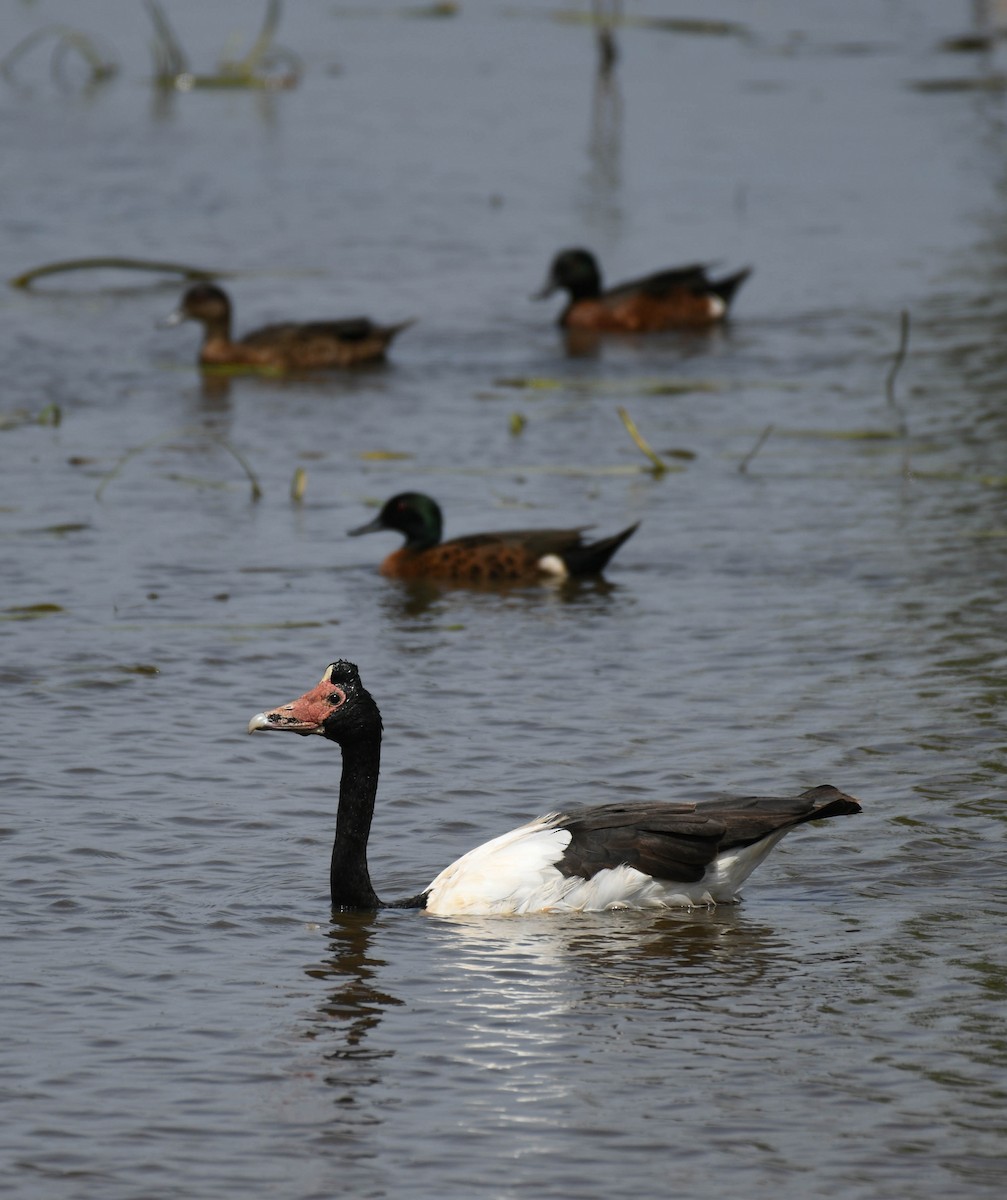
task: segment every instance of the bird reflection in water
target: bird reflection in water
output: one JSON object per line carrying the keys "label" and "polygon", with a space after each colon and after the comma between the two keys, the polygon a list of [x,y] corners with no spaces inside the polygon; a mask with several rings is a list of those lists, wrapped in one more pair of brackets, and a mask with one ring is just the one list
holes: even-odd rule
{"label": "bird reflection in water", "polygon": [[618,48],[615,38],[615,29],[622,19],[622,0],[592,0],[592,18],[595,29],[598,52],[598,76],[611,76],[618,58]]}
{"label": "bird reflection in water", "polygon": [[[529,917],[514,922],[497,918],[442,918],[458,937],[457,955],[469,985],[475,983],[482,965],[488,987],[492,990],[495,960],[512,975],[517,961],[524,963],[527,979],[559,986],[564,1006],[576,1007],[588,998],[622,1009],[627,1001],[658,1000],[672,1016],[680,1007],[703,1008],[710,996],[710,975],[719,977],[715,993],[718,1004],[731,997],[749,996],[751,988],[772,988],[799,968],[788,956],[786,941],[773,927],[747,919],[739,908],[721,905],[715,909],[666,910],[659,914],[637,912]],[[479,989],[473,988],[467,1002],[471,1004]]]}
{"label": "bird reflection in water", "polygon": [[394,622],[430,617],[448,619],[452,610],[449,604],[452,596],[458,597],[461,604],[472,604],[466,595],[492,595],[501,598],[510,607],[562,604],[599,609],[610,605],[625,588],[601,576],[564,578],[564,580],[547,579],[533,585],[522,583],[466,584],[463,588],[428,580],[396,581],[382,594],[380,602],[384,614]]}
{"label": "bird reflection in water", "polygon": [[[390,1048],[365,1048],[363,1044],[368,1035],[379,1025],[386,1010],[404,1004],[402,1000],[380,989],[374,981],[386,962],[371,955],[370,945],[379,914],[372,913],[334,913],[328,933],[329,955],[321,962],[305,969],[308,976],[326,983],[328,987],[309,1023],[306,1036],[313,1039],[339,1037],[325,1052],[324,1058],[332,1063],[343,1059],[374,1060],[389,1057],[395,1052]],[[354,1079],[354,1085],[378,1081],[376,1076],[373,1080]]]}

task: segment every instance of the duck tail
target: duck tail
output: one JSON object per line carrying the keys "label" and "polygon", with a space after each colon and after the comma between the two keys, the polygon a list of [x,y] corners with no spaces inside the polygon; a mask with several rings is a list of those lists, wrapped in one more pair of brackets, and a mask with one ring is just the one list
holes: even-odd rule
{"label": "duck tail", "polygon": [[571,575],[597,574],[602,572],[615,553],[635,532],[639,526],[637,522],[621,532],[604,539],[577,547],[563,553],[563,559]]}
{"label": "duck tail", "polygon": [[724,301],[725,306],[729,307],[735,294],[752,272],[752,268],[747,267],[732,275],[717,281],[711,281],[710,290]]}
{"label": "duck tail", "polygon": [[800,822],[823,819],[843,815],[853,815],[862,812],[862,805],[855,798],[830,785],[821,785],[802,792],[800,797],[814,802],[814,810],[801,818]]}
{"label": "duck tail", "polygon": [[383,327],[381,333],[386,340],[386,344],[390,343],[398,334],[416,323],[417,318],[411,318],[401,322]]}

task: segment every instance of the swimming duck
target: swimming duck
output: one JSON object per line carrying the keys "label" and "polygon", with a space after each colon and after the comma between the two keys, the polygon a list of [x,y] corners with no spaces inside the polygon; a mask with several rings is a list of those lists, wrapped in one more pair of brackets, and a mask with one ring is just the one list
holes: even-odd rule
{"label": "swimming duck", "polygon": [[709,279],[704,266],[698,264],[670,269],[603,290],[600,270],[594,255],[584,248],[562,250],[553,260],[545,286],[533,299],[544,299],[557,290],[566,290],[570,299],[559,317],[559,324],[567,329],[635,333],[708,326],[724,319],[735,293],[750,273],[750,267],[717,281]]}
{"label": "swimming duck", "polygon": [[205,331],[198,362],[205,366],[243,366],[282,370],[297,370],[349,366],[382,359],[393,337],[413,322],[409,321],[389,326],[380,326],[363,317],[321,322],[272,324],[253,331],[236,341],[231,338],[232,309],[228,295],[216,285],[203,283],[187,289],[178,308],[162,322],[170,327],[188,319],[202,322]]}
{"label": "swimming duck", "polygon": [[584,528],[507,531],[474,534],[442,542],[443,515],[437,502],[423,493],[405,492],[389,498],[373,521],[348,531],[351,537],[383,530],[399,531],[405,535],[405,545],[384,559],[379,570],[386,576],[409,580],[424,579],[475,585],[535,581],[547,577],[563,579],[573,575],[599,574],[616,551],[637,529],[638,523],[613,536],[586,544],[582,536]]}
{"label": "swimming duck", "polygon": [[739,797],[690,802],[618,802],[549,813],[480,845],[452,863],[417,895],[389,904],[378,900],[369,876],[366,853],[379,776],[382,723],[380,713],[353,663],[338,661],[328,665],[319,684],[293,702],[256,714],[249,723],[248,732],[279,731],[320,735],[341,745],[342,761],[336,828],[330,866],[331,906],[341,911],[370,911],[385,907],[424,909],[436,915],[492,915],[706,906],[737,901],[740,886],[788,831],[805,822],[861,812],[859,801],[831,786],[818,786],[791,797]]}

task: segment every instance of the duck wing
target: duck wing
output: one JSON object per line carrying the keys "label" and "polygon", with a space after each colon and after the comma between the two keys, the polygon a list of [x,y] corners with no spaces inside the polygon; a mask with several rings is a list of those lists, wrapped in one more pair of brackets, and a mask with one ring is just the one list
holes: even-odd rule
{"label": "duck wing", "polygon": [[241,338],[241,343],[253,347],[265,347],[288,346],[319,341],[363,341],[377,333],[380,329],[368,318],[362,316],[334,321],[299,323],[278,323],[259,328]]}
{"label": "duck wing", "polygon": [[702,294],[708,292],[711,286],[706,267],[702,264],[692,264],[668,269],[616,285],[606,290],[604,294],[606,298],[617,298],[629,294],[643,294],[655,298],[659,298],[675,291],[684,290]]}
{"label": "duck wing", "polygon": [[498,531],[467,535],[451,539],[442,545],[456,546],[464,550],[477,550],[486,547],[520,546],[530,554],[539,557],[549,554],[562,554],[583,545],[583,532],[591,526],[568,529],[545,529]]}

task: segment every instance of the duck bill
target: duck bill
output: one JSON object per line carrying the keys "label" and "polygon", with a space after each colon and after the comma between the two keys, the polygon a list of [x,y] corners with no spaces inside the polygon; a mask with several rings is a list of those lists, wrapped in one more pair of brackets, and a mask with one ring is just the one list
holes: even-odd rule
{"label": "duck bill", "polygon": [[161,328],[169,328],[174,327],[184,322],[187,318],[186,314],[183,309],[178,308],[156,322],[156,327]]}
{"label": "duck bill", "polygon": [[381,520],[380,515],[371,521],[361,526],[346,531],[348,536],[358,536],[374,532],[382,531],[385,527]]}
{"label": "duck bill", "polygon": [[557,285],[552,276],[549,276],[540,290],[531,294],[530,299],[534,301],[541,301],[546,299],[553,295],[557,289]]}
{"label": "duck bill", "polygon": [[248,733],[264,731],[282,731],[298,733],[305,736],[313,734],[325,735],[324,720],[332,711],[330,696],[332,688],[323,680],[319,685],[293,702],[256,714],[248,724]]}

